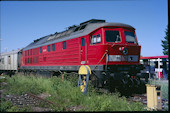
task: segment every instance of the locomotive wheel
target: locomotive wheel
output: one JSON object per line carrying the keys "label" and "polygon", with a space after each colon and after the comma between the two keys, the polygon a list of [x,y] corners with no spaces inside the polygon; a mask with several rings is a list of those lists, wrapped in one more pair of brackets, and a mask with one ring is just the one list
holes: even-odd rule
{"label": "locomotive wheel", "polygon": [[123,78],[120,85],[119,90],[122,95],[130,96],[133,92],[134,88],[132,87],[134,87],[134,83],[133,79],[125,77],[126,78]]}
{"label": "locomotive wheel", "polygon": [[98,79],[96,75],[92,74],[90,77],[91,81],[91,83],[93,86],[94,87],[98,87]]}
{"label": "locomotive wheel", "polygon": [[129,86],[127,87],[132,88],[134,87],[134,82],[132,78],[129,78],[129,82],[128,80],[129,84]]}
{"label": "locomotive wheel", "polygon": [[140,89],[140,93],[146,93],[146,88],[145,83],[146,85],[145,81],[140,80],[140,84],[139,89]]}

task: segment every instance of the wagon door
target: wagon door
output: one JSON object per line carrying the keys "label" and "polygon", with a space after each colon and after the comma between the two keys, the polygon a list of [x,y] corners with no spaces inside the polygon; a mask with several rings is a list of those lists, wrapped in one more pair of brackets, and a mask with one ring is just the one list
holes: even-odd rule
{"label": "wagon door", "polygon": [[81,56],[81,64],[85,64],[86,62],[86,57],[85,59],[86,55],[85,57],[86,53],[86,45],[85,41],[86,43],[85,38],[81,38],[81,52],[80,50]]}

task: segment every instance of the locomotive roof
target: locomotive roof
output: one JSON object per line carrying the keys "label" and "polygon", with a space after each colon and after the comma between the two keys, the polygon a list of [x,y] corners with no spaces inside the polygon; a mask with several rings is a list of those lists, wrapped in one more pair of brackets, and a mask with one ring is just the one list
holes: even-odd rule
{"label": "locomotive roof", "polygon": [[82,23],[81,22],[79,26],[74,26],[76,25],[69,27],[69,29],[68,30],[58,33],[57,32],[54,34],[49,35],[36,40],[24,48],[23,50],[27,50],[43,46],[59,42],[75,38],[87,35],[93,31],[99,28],[104,27],[114,26],[117,27],[126,27],[130,28],[135,29],[135,28],[129,25],[121,23],[109,23],[104,21],[106,20],[102,20],[92,19],[90,20]]}

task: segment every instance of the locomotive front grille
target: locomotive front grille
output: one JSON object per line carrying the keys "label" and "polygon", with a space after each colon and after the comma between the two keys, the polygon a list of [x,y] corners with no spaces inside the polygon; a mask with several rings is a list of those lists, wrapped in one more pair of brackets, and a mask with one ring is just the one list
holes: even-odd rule
{"label": "locomotive front grille", "polygon": [[122,55],[122,61],[127,61],[128,59],[128,57],[124,55]]}

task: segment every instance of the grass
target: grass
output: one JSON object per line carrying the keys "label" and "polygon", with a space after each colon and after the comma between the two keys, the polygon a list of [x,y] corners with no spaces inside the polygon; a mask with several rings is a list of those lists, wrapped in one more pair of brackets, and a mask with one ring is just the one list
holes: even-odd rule
{"label": "grass", "polygon": [[153,80],[149,81],[150,83],[148,84],[156,85],[160,85],[161,87],[162,98],[164,99],[168,99],[169,95],[169,87],[168,82],[164,82],[160,80]]}
{"label": "grass", "polygon": [[[28,92],[38,95],[36,94],[47,93],[51,95],[52,96],[47,97],[47,99],[57,104],[55,105],[57,106],[50,106],[52,107],[54,111],[66,111],[66,109],[71,107],[78,106],[82,106],[82,108],[77,110],[78,111],[145,111],[142,104],[138,102],[137,103],[133,102],[130,102],[130,103],[126,101],[125,97],[119,97],[119,93],[101,94],[97,93],[95,89],[89,83],[87,95],[83,95],[80,91],[79,87],[77,87],[77,80],[78,82],[77,76],[71,77],[65,77],[64,83],[63,81],[62,83],[61,77],[57,77],[55,76],[51,78],[47,78],[31,76],[25,76],[17,74],[11,77],[7,77],[6,80],[8,84],[6,87],[7,91],[6,94],[15,94],[20,95]],[[10,106],[10,108],[6,107],[1,108],[1,110],[5,111],[16,111],[17,107]],[[4,102],[0,103],[3,104],[3,103]]]}

